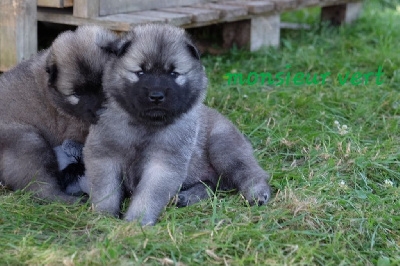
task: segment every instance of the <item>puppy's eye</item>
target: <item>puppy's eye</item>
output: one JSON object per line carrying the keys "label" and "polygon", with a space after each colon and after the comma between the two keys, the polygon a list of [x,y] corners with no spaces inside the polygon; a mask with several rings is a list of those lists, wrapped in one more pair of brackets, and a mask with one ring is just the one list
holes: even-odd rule
{"label": "puppy's eye", "polygon": [[134,73],[139,77],[144,75],[144,72],[142,71],[138,71]]}
{"label": "puppy's eye", "polygon": [[172,72],[169,74],[173,77],[178,77],[179,75],[180,74],[176,72]]}

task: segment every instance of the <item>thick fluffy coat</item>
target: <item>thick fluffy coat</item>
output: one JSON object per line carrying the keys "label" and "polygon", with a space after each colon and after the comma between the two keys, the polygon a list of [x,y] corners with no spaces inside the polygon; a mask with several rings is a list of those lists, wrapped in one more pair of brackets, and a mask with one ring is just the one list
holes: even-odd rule
{"label": "thick fluffy coat", "polygon": [[238,188],[251,203],[265,204],[270,195],[270,189],[267,183],[268,176],[260,167],[252,155],[253,151],[249,143],[228,120],[214,110],[208,108],[202,104],[206,94],[207,79],[197,50],[182,29],[166,25],[155,24],[138,26],[120,40],[109,44],[103,48],[116,56],[106,67],[103,80],[103,87],[109,98],[106,111],[101,115],[97,125],[92,126],[84,150],[84,155],[90,189],[90,197],[97,211],[119,215],[121,201],[126,194],[132,199],[125,215],[126,220],[138,219],[143,224],[154,224],[162,210],[182,186],[179,205],[187,205],[208,196],[204,183],[215,189],[220,175],[222,188]]}

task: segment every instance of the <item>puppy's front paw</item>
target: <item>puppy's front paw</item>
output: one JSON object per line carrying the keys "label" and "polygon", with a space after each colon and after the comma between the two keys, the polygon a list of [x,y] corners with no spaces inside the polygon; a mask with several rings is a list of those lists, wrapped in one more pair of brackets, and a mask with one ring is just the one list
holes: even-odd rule
{"label": "puppy's front paw", "polygon": [[136,211],[134,211],[131,209],[130,208],[124,216],[124,220],[129,221],[127,222],[138,221],[143,226],[147,225],[151,225],[152,226],[156,224],[157,220],[157,218],[148,213],[147,214],[142,212]]}
{"label": "puppy's front paw", "polygon": [[111,216],[116,217],[118,217],[120,212],[119,207],[119,205],[117,205],[113,202],[104,200],[96,203],[93,202],[93,198],[91,201],[95,211],[102,214]]}

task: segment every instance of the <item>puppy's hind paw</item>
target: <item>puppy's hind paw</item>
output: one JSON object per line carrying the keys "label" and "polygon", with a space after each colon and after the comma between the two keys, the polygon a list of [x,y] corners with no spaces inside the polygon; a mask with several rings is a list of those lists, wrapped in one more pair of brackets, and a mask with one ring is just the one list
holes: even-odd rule
{"label": "puppy's hind paw", "polygon": [[270,191],[266,192],[265,192],[260,196],[256,199],[255,203],[257,206],[261,206],[265,204],[269,201],[270,197]]}
{"label": "puppy's hind paw", "polygon": [[270,200],[271,194],[271,190],[269,186],[268,185],[265,185],[261,186],[252,187],[254,188],[250,190],[252,191],[248,194],[249,196],[244,195],[248,201],[250,205],[255,205],[259,206],[264,205]]}
{"label": "puppy's hind paw", "polygon": [[178,195],[176,206],[180,208],[182,207],[186,207],[198,202],[202,199],[196,195],[192,195],[188,192],[190,191],[180,191]]}
{"label": "puppy's hind paw", "polygon": [[188,197],[182,193],[181,192],[178,196],[176,203],[176,206],[180,208],[180,207],[184,207],[188,206],[189,202]]}

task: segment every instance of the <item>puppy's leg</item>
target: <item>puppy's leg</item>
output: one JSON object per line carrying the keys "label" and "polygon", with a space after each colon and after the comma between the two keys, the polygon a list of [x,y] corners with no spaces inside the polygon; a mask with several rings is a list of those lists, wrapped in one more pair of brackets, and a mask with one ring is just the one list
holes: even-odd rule
{"label": "puppy's leg", "polygon": [[[187,174],[187,165],[184,161],[180,164],[172,163],[167,160],[158,158],[161,156],[154,155],[145,166],[141,179],[138,185],[135,189],[131,198],[131,202],[125,217],[127,221],[140,220],[142,225],[153,225],[155,224],[160,213],[174,195],[175,195]],[[167,157],[172,157],[175,155],[171,154]]]}
{"label": "puppy's leg", "polygon": [[91,201],[94,205],[96,211],[110,214],[114,216],[119,216],[120,206],[122,196],[122,190],[121,168],[118,163],[111,158],[94,158],[90,156],[86,156],[89,153],[85,153],[86,162],[86,171],[85,175],[87,179],[89,188],[89,196]]}
{"label": "puppy's leg", "polygon": [[221,117],[212,129],[209,137],[208,150],[210,162],[216,171],[221,177],[221,181],[223,186],[239,188],[238,189],[251,204],[263,205],[270,199],[270,188],[267,182],[269,176],[259,165],[253,155],[253,150],[249,142],[234,126],[231,122]]}
{"label": "puppy's leg", "polygon": [[209,198],[209,193],[215,192],[215,187],[211,182],[207,181],[203,182],[197,183],[190,187],[186,189],[181,189],[179,193],[178,194],[178,198],[177,207],[183,207],[192,205],[201,201],[202,200]]}
{"label": "puppy's leg", "polygon": [[58,200],[70,203],[76,202],[80,198],[62,192],[57,179],[62,177],[58,170],[58,166],[56,157],[52,148],[43,137],[33,130],[28,128],[20,128],[14,129],[10,127],[0,131],[0,151],[1,155],[0,162],[0,170],[2,178],[5,184],[9,186],[13,189],[24,189],[27,191],[32,191],[36,197],[49,200]]}

